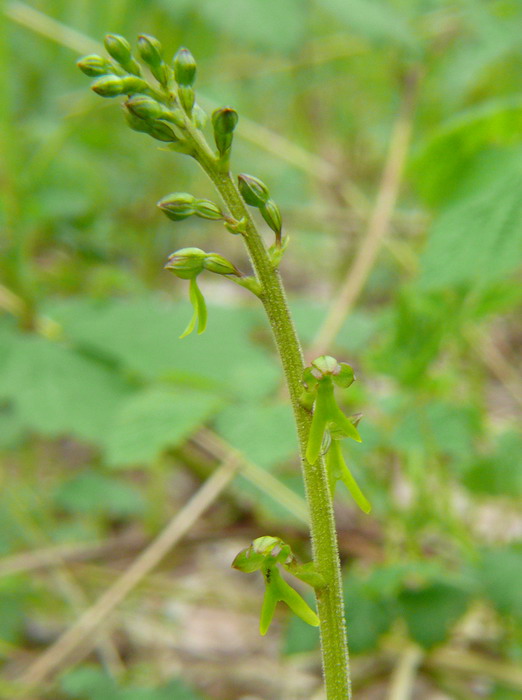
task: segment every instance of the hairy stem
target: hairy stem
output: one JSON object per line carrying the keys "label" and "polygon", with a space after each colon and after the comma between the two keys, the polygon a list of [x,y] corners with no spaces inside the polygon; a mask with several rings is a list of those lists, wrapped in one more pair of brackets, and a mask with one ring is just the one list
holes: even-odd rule
{"label": "hairy stem", "polygon": [[324,462],[321,457],[313,464],[308,462],[305,455],[312,417],[299,401],[302,388],[301,379],[304,366],[303,354],[289,310],[280,275],[273,267],[262,239],[230,173],[221,170],[213,154],[199,132],[189,126],[188,129],[194,142],[196,158],[214,184],[232,215],[237,219],[246,221],[246,231],[244,238],[253,267],[261,287],[260,297],[268,317],[281,360],[295,418],[303,474],[310,515],[310,526],[314,564],[327,582],[324,587],[316,590],[317,608],[320,624],[323,670],[328,700],[345,700],[351,697],[348,651],[338,547],[333,510]]}

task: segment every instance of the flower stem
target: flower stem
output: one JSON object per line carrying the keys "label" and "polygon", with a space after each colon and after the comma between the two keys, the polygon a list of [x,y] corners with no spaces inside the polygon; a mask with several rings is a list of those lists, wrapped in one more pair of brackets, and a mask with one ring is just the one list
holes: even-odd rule
{"label": "flower stem", "polygon": [[302,468],[310,517],[310,525],[313,559],[318,572],[325,578],[326,586],[316,590],[317,608],[320,624],[321,645],[327,700],[348,700],[351,696],[349,662],[338,547],[332,503],[329,491],[326,469],[322,457],[312,464],[306,460],[306,449],[312,416],[300,403],[301,379],[304,366],[303,354],[290,313],[280,275],[271,263],[267,250],[230,173],[221,170],[214,155],[199,132],[189,127],[194,144],[196,158],[214,184],[232,215],[238,220],[244,219],[246,223],[244,238],[260,287],[259,295],[268,317],[282,364],[296,423]]}

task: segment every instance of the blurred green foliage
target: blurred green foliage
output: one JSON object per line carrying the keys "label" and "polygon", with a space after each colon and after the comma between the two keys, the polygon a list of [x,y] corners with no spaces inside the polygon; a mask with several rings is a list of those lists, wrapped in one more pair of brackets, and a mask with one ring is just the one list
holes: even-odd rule
{"label": "blurred green foliage", "polygon": [[[516,370],[520,334],[522,235],[522,5],[514,0],[356,0],[149,0],[3,2],[0,41],[0,97],[1,199],[0,446],[3,464],[0,522],[0,552],[5,556],[50,545],[103,539],[134,524],[154,533],[182,503],[177,480],[205,477],[209,466],[190,455],[191,439],[206,424],[255,464],[301,495],[290,412],[279,392],[279,369],[260,308],[225,280],[202,281],[211,308],[205,335],[177,340],[189,314],[185,285],[161,270],[173,248],[192,244],[221,253],[245,270],[249,265],[238,241],[211,222],[169,223],[153,206],[159,198],[178,188],[206,198],[212,189],[189,160],[174,156],[125,126],[117,108],[90,95],[74,59],[91,51],[107,32],[156,34],[171,55],[184,44],[197,56],[202,106],[233,104],[240,116],[232,168],[260,175],[279,204],[291,242],[282,266],[301,338],[311,343],[363,237],[378,189],[391,131],[404,94],[404,76],[413,69],[420,73],[410,154],[389,236],[360,299],[341,330],[332,353],[356,367],[358,377],[345,408],[364,413],[361,445],[351,445],[348,455],[356,477],[374,505],[371,520],[357,514],[347,495],[339,494],[340,530],[352,654],[378,654],[397,640],[414,642],[428,651],[446,645],[516,665],[522,654],[522,610],[520,377]],[[0,651],[9,678],[14,661],[40,643],[30,623],[52,618],[67,626],[72,612],[47,577],[28,571],[0,579]],[[47,697],[124,700],[202,697],[177,680],[162,687],[153,668],[147,684],[135,679],[131,673],[121,687],[98,667],[82,666],[67,673]],[[255,530],[295,528],[295,541],[306,538],[304,527],[276,497],[262,493],[243,476],[236,479],[230,523],[240,523],[247,508]],[[288,655],[316,648],[317,632],[292,619],[281,646]],[[519,698],[522,687],[500,671],[486,682],[487,698]],[[489,616],[488,634],[467,637],[466,624],[476,614]],[[355,553],[349,541],[360,530],[366,545]],[[84,581],[94,599],[100,586]]]}

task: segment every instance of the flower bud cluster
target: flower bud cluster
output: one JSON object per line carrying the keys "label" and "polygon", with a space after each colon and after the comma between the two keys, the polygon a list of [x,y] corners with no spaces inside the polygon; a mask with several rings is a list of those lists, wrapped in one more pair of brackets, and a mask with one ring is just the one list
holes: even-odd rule
{"label": "flower bud cluster", "polygon": [[241,195],[246,203],[251,206],[259,209],[264,219],[268,225],[276,234],[276,243],[279,248],[281,244],[282,218],[279,208],[275,202],[270,198],[270,194],[265,184],[260,180],[253,176],[241,173],[238,177],[238,184]]}
{"label": "flower bud cluster", "polygon": [[127,123],[134,130],[148,134],[158,140],[171,143],[171,148],[187,153],[192,153],[186,135],[187,116],[197,128],[202,128],[207,118],[206,113],[196,104],[193,86],[196,75],[196,62],[188,49],[182,48],[177,52],[170,66],[164,59],[163,47],[156,38],[145,34],[138,37],[138,55],[159,84],[159,88],[148,83],[142,76],[142,71],[132,52],[129,42],[121,35],[112,34],[105,36],[104,45],[111,59],[92,54],[80,59],[78,66],[87,76],[95,78],[92,88],[101,97],[114,97],[125,95],[129,98],[124,106]]}

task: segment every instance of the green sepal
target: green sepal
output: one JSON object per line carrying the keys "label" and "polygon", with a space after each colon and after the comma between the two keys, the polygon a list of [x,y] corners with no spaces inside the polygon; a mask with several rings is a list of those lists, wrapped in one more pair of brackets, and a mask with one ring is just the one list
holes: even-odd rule
{"label": "green sepal", "polygon": [[348,388],[355,381],[355,377],[354,372],[352,367],[346,363],[339,363],[340,370],[337,374],[333,374],[332,377],[335,384],[341,388]]}
{"label": "green sepal", "polygon": [[260,569],[263,565],[265,561],[265,554],[255,551],[252,546],[251,546],[238,553],[233,561],[231,566],[236,569],[245,573],[251,573]]}
{"label": "green sepal", "polygon": [[331,495],[333,496],[337,481],[342,481],[361,510],[367,514],[371,511],[371,505],[364,495],[347,466],[343,456],[339,440],[332,439],[331,444],[326,457],[326,464]]}

